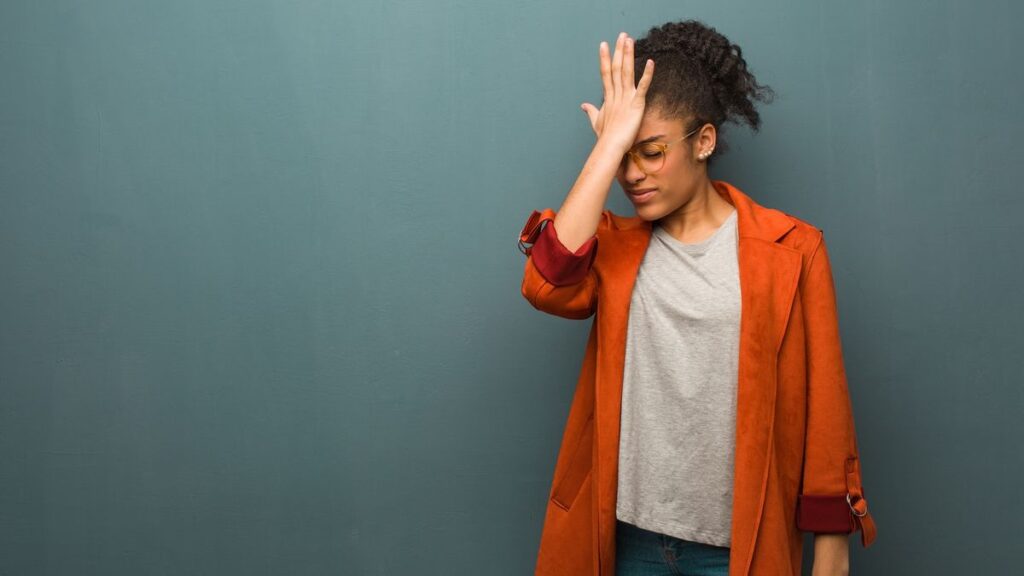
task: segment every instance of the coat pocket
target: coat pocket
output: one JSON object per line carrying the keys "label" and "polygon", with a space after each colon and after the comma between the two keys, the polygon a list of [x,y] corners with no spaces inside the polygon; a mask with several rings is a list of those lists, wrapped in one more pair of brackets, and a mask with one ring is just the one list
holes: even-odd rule
{"label": "coat pocket", "polygon": [[555,504],[567,511],[571,508],[586,478],[590,474],[592,466],[593,434],[593,413],[584,425],[579,439],[572,448],[572,452],[560,476],[553,487],[551,499]]}

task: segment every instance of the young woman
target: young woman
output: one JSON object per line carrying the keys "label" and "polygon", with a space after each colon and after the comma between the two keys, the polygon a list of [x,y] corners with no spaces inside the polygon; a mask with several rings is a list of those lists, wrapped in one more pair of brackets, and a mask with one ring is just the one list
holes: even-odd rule
{"label": "young woman", "polygon": [[[814,575],[848,573],[848,535],[860,529],[865,548],[877,533],[867,508],[843,363],[832,274],[822,230],[782,211],[762,206],[730,183],[708,177],[710,160],[726,148],[720,131],[723,123],[744,121],[756,131],[761,123],[753,101],[769,101],[772,90],[756,83],[735,43],[698,21],[668,22],[637,41],[620,33],[613,54],[603,41],[598,52],[605,99],[601,108],[582,104],[598,140],[559,210],[533,211],[520,234],[520,249],[527,255],[521,293],[537,309],[566,318],[594,319],[554,473],[535,572],[539,576],[744,575],[800,575],[804,532],[814,533]],[[603,208],[613,180],[617,180],[635,208],[636,216],[622,216]]]}

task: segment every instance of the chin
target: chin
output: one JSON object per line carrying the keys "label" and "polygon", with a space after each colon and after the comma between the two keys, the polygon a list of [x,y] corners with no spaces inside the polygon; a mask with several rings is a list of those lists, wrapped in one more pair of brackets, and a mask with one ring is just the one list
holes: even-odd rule
{"label": "chin", "polygon": [[637,214],[637,215],[646,220],[651,220],[662,217],[663,210],[659,202],[652,202],[645,204],[634,204],[633,209]]}
{"label": "chin", "polygon": [[649,221],[653,221],[663,216],[662,211],[655,206],[649,205],[642,205],[638,206],[634,205],[634,209],[637,216],[643,220]]}

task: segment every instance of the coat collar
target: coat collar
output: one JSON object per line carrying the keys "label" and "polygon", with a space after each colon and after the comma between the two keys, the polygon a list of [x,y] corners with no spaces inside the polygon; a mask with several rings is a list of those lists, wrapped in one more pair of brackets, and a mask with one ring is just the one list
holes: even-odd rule
{"label": "coat collar", "polygon": [[[759,204],[732,184],[722,180],[710,180],[717,192],[736,209],[738,233],[740,237],[760,238],[769,242],[775,242],[796,226],[791,219],[784,213],[776,209],[767,208]],[[649,230],[653,227],[652,222],[640,220],[640,225]]]}

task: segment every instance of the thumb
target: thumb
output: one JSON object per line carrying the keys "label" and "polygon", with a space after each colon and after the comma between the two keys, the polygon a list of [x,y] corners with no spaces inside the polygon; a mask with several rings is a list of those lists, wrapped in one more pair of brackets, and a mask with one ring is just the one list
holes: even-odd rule
{"label": "thumb", "polygon": [[596,126],[596,122],[598,111],[594,106],[588,103],[583,103],[580,108],[586,113],[592,124],[592,126]]}

